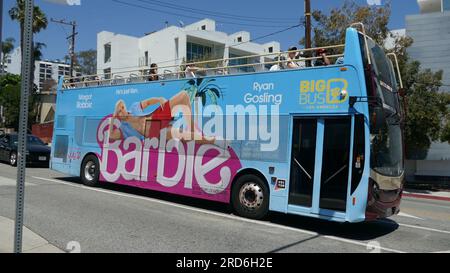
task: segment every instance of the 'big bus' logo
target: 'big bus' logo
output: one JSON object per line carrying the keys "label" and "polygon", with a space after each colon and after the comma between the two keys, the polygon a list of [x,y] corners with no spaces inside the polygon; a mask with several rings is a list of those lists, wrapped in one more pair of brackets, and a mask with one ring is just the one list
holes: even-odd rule
{"label": "'big bus' logo", "polygon": [[347,90],[348,84],[347,80],[339,78],[335,78],[327,81],[325,80],[309,80],[301,81],[300,86],[300,105],[333,105],[345,103],[348,99],[348,95],[347,92],[342,92]]}

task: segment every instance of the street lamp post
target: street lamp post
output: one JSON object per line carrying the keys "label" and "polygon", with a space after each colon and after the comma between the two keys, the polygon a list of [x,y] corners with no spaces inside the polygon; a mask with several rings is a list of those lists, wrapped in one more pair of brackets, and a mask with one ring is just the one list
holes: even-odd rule
{"label": "street lamp post", "polygon": [[25,0],[25,16],[23,27],[24,36],[23,37],[23,47],[21,79],[20,119],[19,121],[18,142],[17,183],[16,198],[15,236],[14,239],[14,253],[22,253],[23,218],[24,210],[25,178],[26,174],[26,155],[28,112],[29,96],[30,92],[31,65],[33,45],[33,34],[32,29],[34,0]]}

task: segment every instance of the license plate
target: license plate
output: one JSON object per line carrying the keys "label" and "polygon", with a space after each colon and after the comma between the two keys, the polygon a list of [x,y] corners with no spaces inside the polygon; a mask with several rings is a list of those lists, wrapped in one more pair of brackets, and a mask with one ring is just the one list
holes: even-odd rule
{"label": "license plate", "polygon": [[47,159],[48,158],[44,156],[40,156],[38,159],[40,160],[38,161],[46,161]]}

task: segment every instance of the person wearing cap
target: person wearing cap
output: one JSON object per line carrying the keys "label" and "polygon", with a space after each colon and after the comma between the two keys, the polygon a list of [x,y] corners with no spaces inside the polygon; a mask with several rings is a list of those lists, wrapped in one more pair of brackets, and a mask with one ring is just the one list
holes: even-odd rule
{"label": "person wearing cap", "polygon": [[317,50],[317,57],[321,57],[315,61],[314,66],[326,66],[331,64],[331,62],[327,55],[327,53],[325,49],[323,48]]}
{"label": "person wearing cap", "polygon": [[291,69],[295,69],[300,67],[299,66],[296,62],[295,60],[297,59],[297,47],[293,46],[292,46],[290,47],[289,47],[288,51],[287,68]]}

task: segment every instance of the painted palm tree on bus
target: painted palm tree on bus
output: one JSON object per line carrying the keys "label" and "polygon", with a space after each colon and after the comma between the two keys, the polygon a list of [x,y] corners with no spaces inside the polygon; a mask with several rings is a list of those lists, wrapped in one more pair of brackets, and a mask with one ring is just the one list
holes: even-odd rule
{"label": "painted palm tree on bus", "polygon": [[197,79],[192,79],[187,82],[184,89],[188,94],[191,101],[191,105],[194,104],[194,119],[192,119],[193,124],[191,125],[196,126],[195,121],[198,120],[198,113],[200,101],[201,101],[203,107],[207,105],[208,101],[214,105],[218,105],[218,99],[223,98],[223,93],[221,88],[215,83],[216,79],[211,79],[195,78]]}

